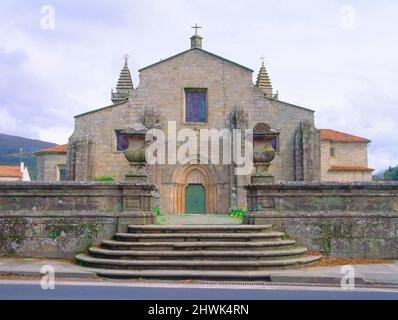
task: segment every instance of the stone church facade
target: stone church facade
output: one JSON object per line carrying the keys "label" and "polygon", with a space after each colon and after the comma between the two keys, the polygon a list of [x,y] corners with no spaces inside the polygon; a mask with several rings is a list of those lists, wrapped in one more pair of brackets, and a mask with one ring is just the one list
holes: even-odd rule
{"label": "stone church facade", "polygon": [[[274,93],[268,73],[263,63],[255,84],[253,84],[253,70],[202,49],[202,38],[195,34],[191,39],[191,49],[139,70],[140,83],[138,87],[134,87],[128,66],[127,57],[116,90],[112,95],[113,105],[75,116],[75,128],[64,154],[67,180],[76,181],[90,181],[96,177],[110,176],[116,181],[124,181],[130,165],[123,154],[127,144],[121,132],[136,123],[141,123],[148,129],[157,128],[167,132],[169,121],[176,121],[177,130],[188,128],[197,130],[205,128],[212,129],[252,129],[259,123],[265,123],[280,134],[273,144],[275,155],[269,170],[276,182],[297,181],[309,182],[322,180],[328,169],[323,169],[321,162],[326,163],[330,146],[322,141],[321,131],[315,128],[314,111],[278,100],[278,95]],[[191,186],[202,186],[204,194],[204,213],[227,213],[231,207],[247,207],[245,186],[250,183],[250,176],[235,176],[234,165],[215,165],[209,164],[162,165],[158,164],[147,166],[149,181],[159,188],[159,205],[162,213],[186,213],[189,197],[187,193]],[[367,170],[367,146],[370,140],[363,141],[357,157],[362,159],[360,165],[366,175],[351,177],[366,180],[371,176],[371,169]],[[345,161],[344,178],[349,170],[360,167]],[[52,157],[43,150],[37,154],[43,157]],[[333,166],[338,166],[338,159],[334,159]],[[39,171],[39,177],[47,176]],[[332,178],[340,179],[335,173]],[[197,112],[198,102],[201,109]],[[53,180],[49,177],[42,180]]]}

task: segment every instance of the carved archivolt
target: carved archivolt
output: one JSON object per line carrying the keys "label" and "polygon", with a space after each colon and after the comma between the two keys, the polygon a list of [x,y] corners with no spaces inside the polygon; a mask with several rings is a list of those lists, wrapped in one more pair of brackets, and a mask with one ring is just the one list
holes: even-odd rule
{"label": "carved archivolt", "polygon": [[188,184],[202,184],[206,191],[206,213],[216,213],[217,185],[218,180],[214,168],[210,165],[189,164],[182,166],[178,166],[173,174],[173,180],[174,184],[173,193],[173,211],[176,213],[181,214],[185,213],[185,194]]}

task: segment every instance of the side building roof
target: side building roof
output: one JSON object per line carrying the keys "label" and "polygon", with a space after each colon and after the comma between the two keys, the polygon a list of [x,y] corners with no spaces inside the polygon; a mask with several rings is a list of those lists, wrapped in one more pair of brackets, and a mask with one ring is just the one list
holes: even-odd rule
{"label": "side building roof", "polygon": [[357,136],[352,135],[334,130],[330,129],[320,129],[320,134],[321,140],[325,141],[342,142],[358,142],[369,143],[372,141],[371,140]]}
{"label": "side building roof", "polygon": [[346,171],[350,172],[353,171],[357,171],[372,172],[376,170],[365,166],[333,166],[328,170],[331,172],[336,171],[334,172],[344,171],[342,172]]}
{"label": "side building roof", "polygon": [[0,165],[0,177],[15,178],[21,178],[23,173],[21,171],[21,167],[19,166],[10,166]]}
{"label": "side building roof", "polygon": [[33,153],[37,156],[40,155],[50,154],[57,155],[59,155],[66,154],[67,152],[68,143],[63,145],[61,145],[52,147],[45,149],[39,150]]}

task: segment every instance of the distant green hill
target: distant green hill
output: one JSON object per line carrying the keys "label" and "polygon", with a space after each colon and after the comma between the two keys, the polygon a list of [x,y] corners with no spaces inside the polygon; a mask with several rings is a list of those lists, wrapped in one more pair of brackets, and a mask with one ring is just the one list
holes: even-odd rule
{"label": "distant green hill", "polygon": [[[21,159],[28,168],[32,180],[36,180],[36,159],[33,152],[43,149],[57,145],[53,143],[47,142],[20,137],[7,135],[5,134],[0,134],[0,165],[19,165]],[[22,149],[22,152],[19,150]]]}

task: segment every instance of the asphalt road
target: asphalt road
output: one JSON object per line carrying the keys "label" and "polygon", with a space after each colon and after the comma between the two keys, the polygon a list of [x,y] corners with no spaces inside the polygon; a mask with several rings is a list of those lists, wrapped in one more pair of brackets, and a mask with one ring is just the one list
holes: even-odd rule
{"label": "asphalt road", "polygon": [[351,300],[374,299],[398,300],[398,290],[390,290],[386,289],[380,290],[360,289],[348,290],[342,290],[334,288],[289,288],[269,287],[245,289],[239,288],[209,288],[185,287],[127,286],[86,284],[66,284],[56,285],[55,290],[44,290],[37,284],[23,284],[16,282],[14,283],[0,284],[0,300],[70,300],[68,299],[81,300],[125,299],[132,300],[226,300],[294,300],[298,299],[303,300],[329,300],[340,299],[344,300],[349,299]]}

